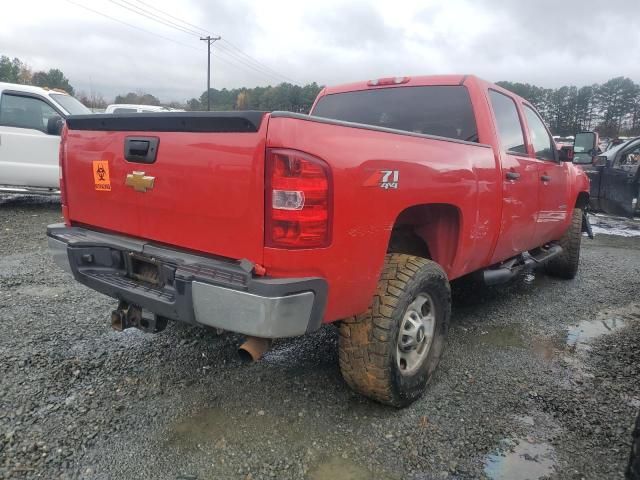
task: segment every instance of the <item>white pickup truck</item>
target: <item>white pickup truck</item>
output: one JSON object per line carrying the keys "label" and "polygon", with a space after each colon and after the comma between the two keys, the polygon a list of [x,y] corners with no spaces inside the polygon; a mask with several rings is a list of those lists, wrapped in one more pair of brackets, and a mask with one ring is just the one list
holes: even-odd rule
{"label": "white pickup truck", "polygon": [[62,120],[72,114],[87,114],[92,113],[75,98],[61,90],[52,90],[38,87],[0,82],[0,192],[31,193],[57,193],[59,189],[59,177],[58,154]]}

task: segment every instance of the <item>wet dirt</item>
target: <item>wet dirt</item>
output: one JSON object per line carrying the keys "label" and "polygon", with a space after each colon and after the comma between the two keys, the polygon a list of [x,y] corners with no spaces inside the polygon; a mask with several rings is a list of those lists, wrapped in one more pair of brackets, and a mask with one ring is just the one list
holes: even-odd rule
{"label": "wet dirt", "polygon": [[303,441],[306,436],[319,434],[302,428],[299,424],[289,418],[279,416],[268,413],[263,410],[251,411],[229,411],[219,408],[207,408],[192,415],[180,418],[171,427],[168,436],[168,443],[172,446],[182,449],[187,449],[195,447],[220,447],[230,443],[243,445],[258,441],[269,445],[272,441],[294,444]]}
{"label": "wet dirt", "polygon": [[594,234],[619,236],[626,237],[636,237],[640,236],[640,218],[632,219],[624,217],[620,217],[600,214],[591,214],[589,218]]}
{"label": "wet dirt", "polygon": [[525,333],[520,326],[514,325],[507,326],[499,326],[482,329],[479,333],[478,342],[484,345],[496,347],[510,347],[523,348],[526,346],[525,339]]}
{"label": "wet dirt", "polygon": [[[640,406],[639,309],[636,292],[640,291],[640,243],[637,238],[599,234],[594,241],[584,240],[579,275],[568,282],[539,274],[530,289],[517,284],[455,297],[448,346],[423,398],[405,410],[386,409],[351,392],[339,374],[336,329],[328,326],[309,336],[278,341],[261,362],[246,366],[236,360],[239,335],[216,335],[201,329],[175,323],[158,335],[112,331],[107,320],[115,302],[80,285],[54,266],[46,252],[46,224],[60,221],[60,209],[49,200],[0,201],[0,479],[238,480],[371,479],[430,480],[444,478],[464,480],[488,477],[491,471],[505,479],[514,463],[534,477],[541,475],[557,479],[622,479],[628,456],[632,422]],[[616,329],[609,320],[622,319],[624,327]],[[610,328],[591,327],[591,322],[603,322]]]}
{"label": "wet dirt", "polygon": [[471,342],[484,346],[503,348],[515,348],[528,349],[537,357],[547,361],[576,352],[588,351],[592,342],[602,336],[613,333],[625,327],[629,322],[640,321],[640,304],[632,303],[622,307],[605,309],[588,318],[583,319],[567,327],[565,336],[553,335],[549,336],[541,335],[531,335],[528,331],[526,325],[518,324],[486,327],[474,332]]}
{"label": "wet dirt", "polygon": [[353,461],[347,458],[339,457],[331,457],[316,465],[309,473],[309,480],[396,480],[401,477],[394,477],[382,472],[373,472]]}

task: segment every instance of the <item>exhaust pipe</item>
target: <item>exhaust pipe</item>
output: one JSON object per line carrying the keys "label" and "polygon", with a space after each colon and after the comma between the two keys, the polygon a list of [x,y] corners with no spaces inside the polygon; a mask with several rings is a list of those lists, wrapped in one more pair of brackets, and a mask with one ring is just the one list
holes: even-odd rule
{"label": "exhaust pipe", "polygon": [[244,343],[239,346],[238,353],[241,360],[245,363],[257,362],[271,346],[272,342],[272,339],[257,337],[247,337]]}

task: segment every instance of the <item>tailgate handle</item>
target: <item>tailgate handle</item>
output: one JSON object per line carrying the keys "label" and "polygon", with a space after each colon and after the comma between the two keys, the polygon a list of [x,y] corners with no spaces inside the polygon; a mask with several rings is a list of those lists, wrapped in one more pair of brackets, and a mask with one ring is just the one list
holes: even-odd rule
{"label": "tailgate handle", "polygon": [[124,152],[124,156],[127,161],[147,164],[154,163],[156,159],[159,142],[159,137],[125,137]]}

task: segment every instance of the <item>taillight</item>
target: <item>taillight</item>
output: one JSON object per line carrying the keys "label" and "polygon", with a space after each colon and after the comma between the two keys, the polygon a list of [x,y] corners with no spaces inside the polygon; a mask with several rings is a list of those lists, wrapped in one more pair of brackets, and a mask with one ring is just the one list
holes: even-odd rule
{"label": "taillight", "polygon": [[64,217],[65,223],[68,227],[70,225],[69,220],[68,209],[66,195],[66,188],[64,176],[64,172],[66,160],[66,148],[67,128],[64,124],[61,134],[60,144],[59,151],[59,185],[60,191],[62,212]]}
{"label": "taillight", "polygon": [[266,162],[266,193],[265,204],[266,216],[265,242],[268,247],[291,248],[314,248],[327,246],[331,243],[332,191],[330,168],[324,161],[303,152],[285,149],[267,149]]}

